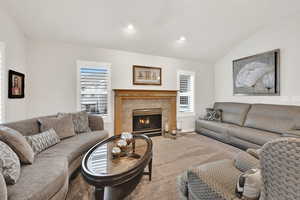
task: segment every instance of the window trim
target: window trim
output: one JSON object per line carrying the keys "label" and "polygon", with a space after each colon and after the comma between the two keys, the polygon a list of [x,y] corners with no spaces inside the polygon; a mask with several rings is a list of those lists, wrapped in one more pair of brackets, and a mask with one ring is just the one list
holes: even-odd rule
{"label": "window trim", "polygon": [[[178,70],[177,73],[177,88],[178,92],[177,103],[177,115],[180,117],[195,116],[195,80],[196,72],[192,71],[182,70]],[[192,111],[190,112],[180,112],[180,75],[190,75],[192,79]]]}
{"label": "window trim", "polygon": [[78,60],[76,61],[77,65],[77,96],[76,94],[77,98],[76,107],[77,111],[81,111],[80,96],[81,92],[80,73],[80,69],[85,66],[93,66],[93,68],[102,68],[104,67],[108,69],[109,78],[108,79],[108,98],[107,113],[109,113],[105,116],[99,114],[99,116],[102,116],[104,121],[104,122],[109,123],[112,121],[112,102],[111,98],[112,94],[111,83],[111,63],[103,62],[86,61]]}
{"label": "window trim", "polygon": [[5,43],[1,42],[0,43],[0,52],[2,57],[1,72],[1,80],[0,85],[1,83],[2,87],[0,87],[0,91],[2,95],[1,96],[0,105],[1,103],[1,110],[0,115],[1,113],[0,123],[2,123],[6,122],[6,106],[5,106],[7,102],[6,101],[7,89],[6,91],[7,85],[7,81],[6,76],[7,78],[6,67],[5,52],[6,48]]}

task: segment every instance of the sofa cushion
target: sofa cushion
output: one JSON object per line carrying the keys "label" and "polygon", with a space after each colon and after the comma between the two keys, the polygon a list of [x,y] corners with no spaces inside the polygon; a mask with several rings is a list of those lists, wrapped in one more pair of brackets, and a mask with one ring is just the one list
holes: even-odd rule
{"label": "sofa cushion", "polygon": [[0,173],[0,199],[3,200],[7,200],[7,188],[6,183],[3,176],[1,172]]}
{"label": "sofa cushion", "polygon": [[199,127],[214,131],[220,133],[226,133],[229,128],[234,127],[234,125],[226,123],[219,122],[215,121],[201,120],[197,120],[197,123]]}
{"label": "sofa cushion", "polygon": [[17,131],[8,127],[4,126],[0,126],[0,140],[4,142],[9,146],[10,146],[18,156],[21,162],[25,164],[29,164],[33,163],[34,159],[34,153],[31,147],[28,143],[23,135],[22,135]]}
{"label": "sofa cushion", "polygon": [[104,130],[104,125],[103,118],[101,116],[97,115],[90,115],[88,116],[89,122],[89,126],[92,131]]}
{"label": "sofa cushion", "polygon": [[253,104],[251,107],[250,111],[249,111],[246,119],[245,124],[246,127],[255,128],[268,131],[280,133],[284,133],[287,129],[288,130],[292,129],[295,125],[294,123],[295,123],[294,119],[296,118],[300,118],[300,107],[296,106],[275,105],[259,104]]}
{"label": "sofa cushion", "polygon": [[6,144],[5,143],[0,141],[0,173],[4,175],[3,176],[7,184],[15,184],[19,178],[20,174],[20,161],[18,157],[14,151]]}
{"label": "sofa cushion", "polygon": [[46,131],[53,128],[61,139],[62,139],[74,136],[75,134],[74,127],[71,115],[66,115],[59,117],[55,117],[43,118],[38,120],[40,124],[40,128],[42,132]]}
{"label": "sofa cushion", "polygon": [[216,102],[214,105],[214,109],[221,109],[222,111],[222,121],[234,124],[241,126],[243,126],[244,123],[248,112],[251,106],[250,104],[239,103],[225,102]]}
{"label": "sofa cushion", "polygon": [[39,154],[36,159],[33,165],[26,165],[22,167],[21,175],[19,181],[14,185],[7,187],[8,191],[8,199],[15,200],[34,200],[49,199],[57,193],[63,186],[65,182],[68,177],[68,163],[66,158],[57,156],[55,157],[44,157]]}
{"label": "sofa cushion", "polygon": [[107,137],[108,135],[107,131],[93,131],[95,132],[83,133],[78,135],[61,141],[60,143],[46,150],[39,154],[40,156],[51,157],[62,156],[67,157],[69,163],[73,162],[76,158],[85,153],[93,146]]}
{"label": "sofa cushion", "polygon": [[51,130],[48,130],[39,134],[34,135],[30,136],[26,136],[26,139],[31,146],[35,154],[37,154],[54,145],[60,142],[60,138],[59,137],[56,133],[54,129],[49,129]]}
{"label": "sofa cushion", "polygon": [[233,127],[229,129],[228,133],[230,137],[234,137],[242,139],[255,144],[262,145],[269,141],[277,138],[280,137],[280,134],[270,132],[256,129],[243,127]]}
{"label": "sofa cushion", "polygon": [[72,119],[74,127],[75,132],[78,134],[86,132],[90,132],[89,124],[88,113],[84,111],[80,111],[82,112],[68,113],[58,113],[58,117],[60,117],[66,115],[70,115]]}

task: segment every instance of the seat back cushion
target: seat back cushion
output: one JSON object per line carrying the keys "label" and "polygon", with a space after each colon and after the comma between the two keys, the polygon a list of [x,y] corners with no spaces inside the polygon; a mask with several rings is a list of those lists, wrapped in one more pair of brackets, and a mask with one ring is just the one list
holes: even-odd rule
{"label": "seat back cushion", "polygon": [[222,121],[225,122],[235,124],[241,126],[243,126],[247,114],[251,106],[250,104],[241,103],[225,102],[216,102],[214,105],[214,109],[221,109],[222,111]]}
{"label": "seat back cushion", "polygon": [[36,134],[40,132],[40,127],[38,123],[38,119],[40,119],[52,117],[57,117],[55,116],[44,116],[46,117],[42,117],[29,119],[3,124],[3,126],[6,126],[18,131],[19,132],[23,135],[26,136],[28,136]]}
{"label": "seat back cushion", "polygon": [[300,118],[300,107],[298,106],[277,105],[263,104],[253,104],[250,109],[247,116],[245,123],[245,127],[255,128],[272,132],[283,134],[287,131],[291,129],[295,126],[295,119]]}

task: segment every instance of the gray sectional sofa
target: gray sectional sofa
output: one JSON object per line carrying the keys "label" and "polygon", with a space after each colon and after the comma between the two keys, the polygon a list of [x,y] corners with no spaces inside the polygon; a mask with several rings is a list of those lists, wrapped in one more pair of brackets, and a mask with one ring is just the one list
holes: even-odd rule
{"label": "gray sectional sofa", "polygon": [[267,142],[282,136],[291,135],[300,136],[300,130],[296,130],[300,125],[300,107],[298,106],[277,105],[263,104],[251,104],[227,102],[216,102],[213,108],[222,110],[222,122],[212,121],[201,119],[196,120],[196,131],[201,134],[212,137],[219,140],[243,149],[254,148],[259,148]]}
{"label": "gray sectional sofa", "polygon": [[[15,185],[8,185],[7,187],[9,200],[58,200],[65,199],[68,191],[69,178],[81,165],[81,159],[88,150],[97,143],[108,137],[108,132],[104,130],[103,121],[101,117],[95,116],[89,116],[89,126],[92,132],[78,134],[78,135],[63,140],[59,143],[42,152],[36,156],[33,164],[29,165],[22,165],[20,178]],[[9,127],[18,131],[25,136],[32,135],[39,133],[39,126],[37,120],[44,117],[37,118],[5,124],[2,125]]]}

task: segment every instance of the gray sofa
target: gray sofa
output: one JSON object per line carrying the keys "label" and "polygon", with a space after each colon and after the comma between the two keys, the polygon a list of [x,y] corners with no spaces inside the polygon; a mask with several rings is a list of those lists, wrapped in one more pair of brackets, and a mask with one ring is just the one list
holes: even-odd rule
{"label": "gray sofa", "polygon": [[[64,139],[59,143],[42,152],[35,157],[35,162],[31,165],[22,165],[21,170],[21,175],[18,181],[15,185],[7,185],[8,195],[8,200],[60,200],[65,199],[68,191],[69,178],[81,165],[81,159],[88,150],[97,143],[108,137],[108,132],[104,130],[104,127],[102,118],[97,116],[89,116],[89,125],[92,132],[79,134],[70,138]],[[39,133],[39,126],[37,120],[45,117],[41,117],[32,119],[10,123],[2,125],[9,127],[18,131],[25,136],[32,135]]]}
{"label": "gray sofa", "polygon": [[238,147],[243,149],[254,148],[259,148],[267,142],[280,137],[286,134],[294,134],[300,136],[300,130],[292,130],[294,126],[300,127],[300,107],[298,106],[275,105],[263,104],[250,104],[226,102],[215,102],[214,108],[222,110],[222,122],[212,121],[201,119],[196,120],[196,131],[204,135],[209,136],[224,142]]}

